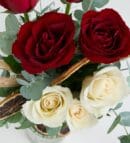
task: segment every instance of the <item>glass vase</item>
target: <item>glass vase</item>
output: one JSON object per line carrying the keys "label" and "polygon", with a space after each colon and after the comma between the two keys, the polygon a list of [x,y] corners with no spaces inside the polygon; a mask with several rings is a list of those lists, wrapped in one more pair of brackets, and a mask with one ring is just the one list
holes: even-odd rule
{"label": "glass vase", "polygon": [[40,134],[31,130],[32,129],[27,129],[25,132],[26,135],[30,142],[31,143],[61,143],[64,137],[50,137],[43,135]]}
{"label": "glass vase", "polygon": [[48,136],[48,134],[46,130],[45,126],[41,125],[38,125],[33,128],[30,128],[25,131],[25,133],[30,142],[31,143],[61,143],[65,136],[69,133],[69,129],[68,127],[62,128],[58,134],[58,135],[51,137],[53,136]]}

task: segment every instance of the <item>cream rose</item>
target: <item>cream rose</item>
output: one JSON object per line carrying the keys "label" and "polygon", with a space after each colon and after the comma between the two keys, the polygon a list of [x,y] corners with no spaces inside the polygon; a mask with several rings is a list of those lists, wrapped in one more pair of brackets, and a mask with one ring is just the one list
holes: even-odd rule
{"label": "cream rose", "polygon": [[124,97],[128,95],[128,92],[126,83],[124,78],[120,70],[116,67],[106,67],[98,72],[92,77],[86,77],[86,78],[83,82],[83,84],[81,94],[80,96],[82,105],[92,113],[93,113],[98,117],[103,115],[107,113],[110,108],[111,108],[121,101]]}
{"label": "cream rose", "polygon": [[81,129],[87,127],[92,127],[90,126],[95,125],[96,121],[97,121],[95,117],[95,116],[90,113],[81,105],[80,101],[79,101],[75,99],[72,103],[68,109],[67,116],[67,123],[70,129],[70,130],[74,131],[72,130]]}
{"label": "cream rose", "polygon": [[47,87],[45,90],[44,88],[41,99],[37,101],[29,101],[24,104],[23,107],[22,111],[25,116],[32,122],[36,124],[43,124],[49,127],[58,127],[63,125],[61,124],[65,121],[66,117],[67,110],[69,105],[71,104],[72,100],[72,95],[71,91],[67,88],[59,86],[55,86],[51,87]]}

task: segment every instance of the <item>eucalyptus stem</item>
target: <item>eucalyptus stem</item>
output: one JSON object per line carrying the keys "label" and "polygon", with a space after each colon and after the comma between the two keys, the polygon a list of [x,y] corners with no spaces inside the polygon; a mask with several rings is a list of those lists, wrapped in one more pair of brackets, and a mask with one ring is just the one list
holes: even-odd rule
{"label": "eucalyptus stem", "polygon": [[91,10],[94,0],[91,0],[88,7],[88,11]]}
{"label": "eucalyptus stem", "polygon": [[[128,134],[129,136],[129,133],[126,127],[124,126],[122,126],[127,136]],[[115,116],[117,117],[118,115],[116,111],[114,110],[112,110]]]}
{"label": "eucalyptus stem", "polygon": [[65,13],[69,15],[71,7],[71,4],[69,3],[66,4]]}

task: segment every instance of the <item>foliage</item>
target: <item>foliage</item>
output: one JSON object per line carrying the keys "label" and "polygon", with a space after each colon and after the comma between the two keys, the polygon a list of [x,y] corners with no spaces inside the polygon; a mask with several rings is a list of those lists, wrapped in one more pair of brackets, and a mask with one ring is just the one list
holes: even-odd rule
{"label": "foliage", "polygon": [[3,54],[1,55],[6,56],[11,55],[12,51],[12,46],[16,38],[17,33],[19,29],[19,23],[15,15],[11,14],[9,14],[6,18],[5,23],[6,27],[6,31],[1,33],[0,42],[0,50]]}
{"label": "foliage", "polygon": [[125,135],[120,137],[119,136],[120,143],[130,143],[130,135]]}
{"label": "foliage", "polygon": [[7,56],[9,57],[5,57],[3,58],[5,62],[9,65],[14,73],[20,73],[22,70],[21,64],[11,55]]}
{"label": "foliage", "polygon": [[27,99],[38,100],[42,95],[42,93],[43,89],[47,87],[52,79],[52,77],[45,73],[42,74],[37,76],[32,75],[24,71],[23,70],[22,74],[24,78],[25,79],[19,79],[18,77],[17,82],[21,85],[22,85],[20,89],[20,91],[21,95]]}

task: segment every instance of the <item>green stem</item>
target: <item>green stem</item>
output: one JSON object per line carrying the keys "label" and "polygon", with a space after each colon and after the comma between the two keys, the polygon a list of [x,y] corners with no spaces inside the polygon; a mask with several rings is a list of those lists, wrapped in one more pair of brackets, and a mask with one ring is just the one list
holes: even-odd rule
{"label": "green stem", "polygon": [[71,5],[72,4],[68,3],[66,5],[65,13],[69,15],[71,7]]}
{"label": "green stem", "polygon": [[29,22],[29,17],[28,13],[24,13],[24,22]]}
{"label": "green stem", "polygon": [[[124,126],[122,126],[125,131],[126,135],[129,135],[129,133],[126,127]],[[118,116],[117,112],[114,110],[112,110],[116,117]]]}
{"label": "green stem", "polygon": [[91,0],[89,4],[88,11],[91,10],[94,0]]}

